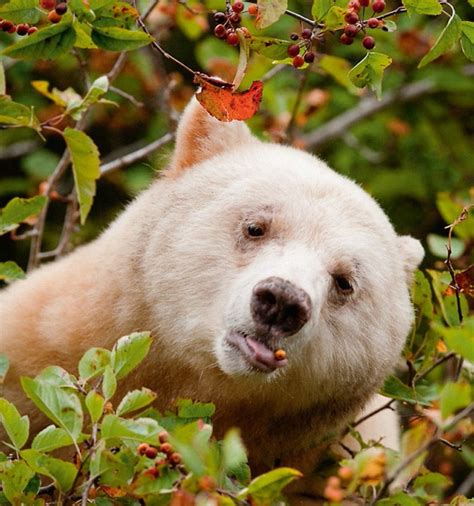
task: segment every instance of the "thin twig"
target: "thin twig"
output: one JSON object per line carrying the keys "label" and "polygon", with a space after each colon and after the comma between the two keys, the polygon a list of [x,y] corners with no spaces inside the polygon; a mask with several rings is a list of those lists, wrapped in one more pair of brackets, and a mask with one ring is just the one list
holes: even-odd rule
{"label": "thin twig", "polygon": [[111,91],[124,98],[131,102],[135,106],[140,108],[144,107],[144,103],[139,101],[132,95],[126,92],[119,88],[113,86],[109,86],[109,91]]}
{"label": "thin twig", "polygon": [[297,115],[303,96],[304,90],[308,80],[310,65],[305,70],[300,76],[300,81],[291,115],[290,120],[287,127],[287,136],[289,143],[294,139],[295,129],[295,123]]}
{"label": "thin twig", "polygon": [[392,405],[395,401],[395,399],[391,399],[390,401],[380,407],[369,413],[360,418],[350,425],[353,427],[355,427],[359,425],[368,419],[374,416],[380,412],[384,410],[388,409],[392,410],[392,411],[396,409],[392,407]]}

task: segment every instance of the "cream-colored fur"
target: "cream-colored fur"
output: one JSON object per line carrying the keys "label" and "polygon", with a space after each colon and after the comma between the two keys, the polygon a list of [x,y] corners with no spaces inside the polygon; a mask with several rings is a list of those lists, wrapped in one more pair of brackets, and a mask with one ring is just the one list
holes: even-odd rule
{"label": "cream-colored fur", "polygon": [[[33,375],[49,364],[58,364],[73,371],[82,353],[91,346],[111,347],[117,338],[133,331],[152,330],[155,340],[146,365],[136,372],[126,388],[145,385],[158,391],[158,407],[164,407],[180,396],[216,403],[215,425],[219,435],[234,424],[241,427],[256,471],[278,462],[300,466],[302,449],[309,449],[316,461],[323,450],[329,432],[334,434],[361,409],[393,368],[411,324],[412,312],[408,288],[411,274],[422,258],[422,247],[413,238],[397,236],[381,208],[359,186],[332,171],[320,160],[297,149],[256,141],[243,123],[220,124],[192,101],[179,126],[175,156],[167,173],[136,199],[96,241],[35,272],[0,293],[0,350],[9,356],[12,366],[5,385],[5,395],[25,413],[30,408],[19,389],[19,375]],[[243,355],[228,343],[229,331],[254,332],[250,306],[251,291],[258,282],[273,275],[289,281],[307,292],[312,304],[311,318],[296,335],[270,341],[271,348],[283,347],[287,351],[288,365],[269,373],[254,370]],[[355,290],[352,295],[339,294],[334,281],[335,274],[349,277]],[[244,236],[245,225],[264,222],[265,236],[257,241]],[[42,419],[33,420],[33,429],[39,429]]]}

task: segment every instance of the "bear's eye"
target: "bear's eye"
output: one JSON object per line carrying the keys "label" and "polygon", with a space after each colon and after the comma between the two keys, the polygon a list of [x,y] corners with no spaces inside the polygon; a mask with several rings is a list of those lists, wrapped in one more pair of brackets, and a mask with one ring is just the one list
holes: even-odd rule
{"label": "bear's eye", "polygon": [[341,276],[337,275],[339,276],[334,276],[334,280],[337,287],[342,293],[347,295],[352,293],[353,291],[353,287],[351,283],[347,277]]}
{"label": "bear's eye", "polygon": [[259,224],[252,223],[247,225],[247,233],[249,237],[261,237],[265,234],[265,230],[263,226]]}

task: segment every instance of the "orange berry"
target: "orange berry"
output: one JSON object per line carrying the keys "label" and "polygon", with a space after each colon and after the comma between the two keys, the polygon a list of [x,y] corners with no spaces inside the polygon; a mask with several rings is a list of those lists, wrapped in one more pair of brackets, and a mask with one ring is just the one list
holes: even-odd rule
{"label": "orange berry", "polygon": [[204,476],[200,478],[199,478],[198,482],[199,488],[205,491],[211,491],[215,489],[217,484],[214,478],[210,476]]}
{"label": "orange berry", "polygon": [[248,14],[252,16],[256,16],[258,13],[258,6],[255,4],[250,4],[248,8]]}
{"label": "orange berry", "polygon": [[169,461],[171,465],[175,466],[181,463],[182,459],[181,454],[180,454],[177,452],[173,452],[169,457]]}
{"label": "orange berry", "polygon": [[332,476],[328,478],[327,485],[329,487],[337,488],[339,487],[341,483],[340,478],[339,478],[335,476]]}
{"label": "orange berry", "polygon": [[149,447],[150,446],[146,443],[142,443],[137,446],[137,451],[140,455],[144,455],[148,449]]}
{"label": "orange berry", "polygon": [[278,361],[284,360],[286,357],[286,351],[282,349],[276,349],[274,353],[274,358]]}
{"label": "orange berry", "polygon": [[167,455],[171,454],[173,450],[172,451],[172,446],[167,442],[160,444],[160,452],[164,453]]}
{"label": "orange berry", "polygon": [[338,475],[342,480],[347,481],[351,480],[354,474],[351,468],[347,466],[344,466],[338,469]]}
{"label": "orange berry", "polygon": [[329,486],[325,488],[324,493],[324,497],[328,499],[329,501],[334,502],[340,502],[343,500],[344,496],[343,491],[340,489],[334,488]]}
{"label": "orange berry", "polygon": [[168,441],[169,437],[169,435],[167,431],[161,431],[158,435],[158,439],[160,443],[164,443]]}
{"label": "orange berry", "polygon": [[62,16],[58,14],[55,10],[53,10],[48,13],[48,19],[51,23],[55,24],[60,22],[62,18]]}

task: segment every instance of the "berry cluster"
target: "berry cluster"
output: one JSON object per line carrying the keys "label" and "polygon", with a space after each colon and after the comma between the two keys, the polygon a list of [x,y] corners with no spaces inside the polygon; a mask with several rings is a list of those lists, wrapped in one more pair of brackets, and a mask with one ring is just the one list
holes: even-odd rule
{"label": "berry cluster", "polygon": [[182,458],[180,453],[174,451],[171,445],[168,441],[168,434],[166,431],[162,431],[158,436],[159,444],[158,446],[149,445],[148,443],[140,443],[137,448],[137,453],[150,459],[154,459],[157,458],[159,453],[164,454],[164,458],[159,458],[156,460],[154,469],[157,476],[159,473],[159,468],[165,465],[175,467],[181,464]]}
{"label": "berry cluster", "polygon": [[16,33],[21,36],[30,35],[38,30],[35,26],[31,26],[26,23],[21,23],[17,25],[10,21],[5,19],[0,19],[0,30],[11,34]]}
{"label": "berry cluster", "polygon": [[[228,12],[216,12],[214,15],[214,19],[217,24],[214,29],[214,33],[217,37],[222,39],[231,45],[235,46],[239,44],[239,38],[236,32],[236,28],[240,27],[241,17],[245,7],[243,1],[235,1]],[[256,15],[258,11],[257,5],[250,4],[247,11],[250,15]],[[241,29],[245,35],[249,34],[246,28],[242,27]]]}
{"label": "berry cluster", "polygon": [[[314,62],[315,54],[311,49],[312,43],[312,29],[306,28],[301,31],[301,34],[294,32],[290,35],[290,39],[296,43],[291,45],[287,49],[288,56],[293,57],[292,63],[294,67],[299,68],[305,63],[310,64]],[[303,55],[301,55],[301,49],[303,49]]]}
{"label": "berry cluster", "polygon": [[[347,11],[344,18],[346,23],[343,34],[339,37],[342,44],[349,45],[353,43],[355,38],[361,30],[364,35],[362,39],[362,43],[365,48],[371,51],[375,46],[375,38],[366,34],[366,27],[373,29],[379,28],[383,23],[374,16],[382,12],[386,6],[385,0],[350,0],[347,5]],[[372,9],[373,15],[370,19],[364,20],[364,14],[366,8]]]}
{"label": "berry cluster", "polygon": [[56,0],[39,0],[39,4],[43,9],[48,10],[48,20],[52,23],[57,23],[61,21],[62,17],[67,11],[68,7],[66,2],[62,1],[56,4]]}

